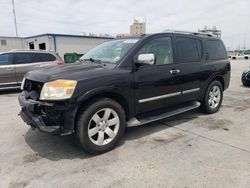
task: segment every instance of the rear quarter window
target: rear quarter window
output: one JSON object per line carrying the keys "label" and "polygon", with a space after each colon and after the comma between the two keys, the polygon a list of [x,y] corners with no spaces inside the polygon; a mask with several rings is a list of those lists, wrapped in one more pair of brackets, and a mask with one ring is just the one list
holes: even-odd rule
{"label": "rear quarter window", "polygon": [[224,44],[223,45],[222,41],[218,40],[210,40],[208,41],[207,42],[207,48],[210,61],[211,60],[216,60],[225,59],[227,58],[227,54]]}
{"label": "rear quarter window", "polygon": [[56,60],[56,57],[51,54],[47,53],[41,53],[39,54],[40,58],[40,62],[56,61],[54,60]]}

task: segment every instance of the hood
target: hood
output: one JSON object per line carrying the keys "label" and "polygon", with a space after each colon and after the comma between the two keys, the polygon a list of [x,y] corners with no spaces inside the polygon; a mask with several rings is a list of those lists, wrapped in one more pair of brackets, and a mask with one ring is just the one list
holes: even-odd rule
{"label": "hood", "polygon": [[26,73],[25,78],[35,81],[40,82],[47,82],[59,79],[66,79],[79,81],[85,77],[89,77],[97,72],[106,72],[102,70],[108,70],[108,67],[105,67],[101,65],[89,63],[90,64],[80,63],[72,63],[74,64],[69,64],[54,66],[45,67],[36,69]]}

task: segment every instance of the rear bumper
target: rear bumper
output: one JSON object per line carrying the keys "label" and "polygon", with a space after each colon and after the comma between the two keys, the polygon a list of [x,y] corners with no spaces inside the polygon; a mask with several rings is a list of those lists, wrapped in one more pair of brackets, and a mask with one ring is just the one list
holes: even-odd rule
{"label": "rear bumper", "polygon": [[36,128],[41,131],[44,132],[52,134],[61,135],[66,135],[70,134],[74,132],[74,121],[77,108],[75,105],[73,105],[66,103],[46,102],[38,101],[25,98],[29,95],[27,92],[23,91],[18,97],[19,103],[22,109],[20,113],[19,114],[21,118],[22,118],[24,122],[34,128]]}

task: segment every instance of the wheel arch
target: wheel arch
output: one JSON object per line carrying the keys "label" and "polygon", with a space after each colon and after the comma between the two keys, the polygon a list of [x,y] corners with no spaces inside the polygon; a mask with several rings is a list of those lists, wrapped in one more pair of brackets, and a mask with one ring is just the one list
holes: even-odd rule
{"label": "wheel arch", "polygon": [[113,100],[122,106],[123,109],[125,113],[125,117],[127,121],[128,120],[130,116],[129,104],[125,97],[118,93],[110,89],[106,89],[108,88],[104,89],[101,89],[97,91],[90,92],[82,96],[78,99],[78,101],[80,104],[76,113],[75,120],[78,118],[79,114],[80,111],[84,108],[86,108],[92,103],[100,98],[108,98]]}

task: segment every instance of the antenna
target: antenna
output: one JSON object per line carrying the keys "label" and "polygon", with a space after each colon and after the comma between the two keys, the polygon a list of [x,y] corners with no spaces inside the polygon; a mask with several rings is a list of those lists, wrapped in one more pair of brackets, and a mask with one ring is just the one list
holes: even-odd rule
{"label": "antenna", "polygon": [[16,37],[18,37],[17,24],[16,19],[15,6],[14,0],[12,0],[13,9],[14,21],[15,27]]}

